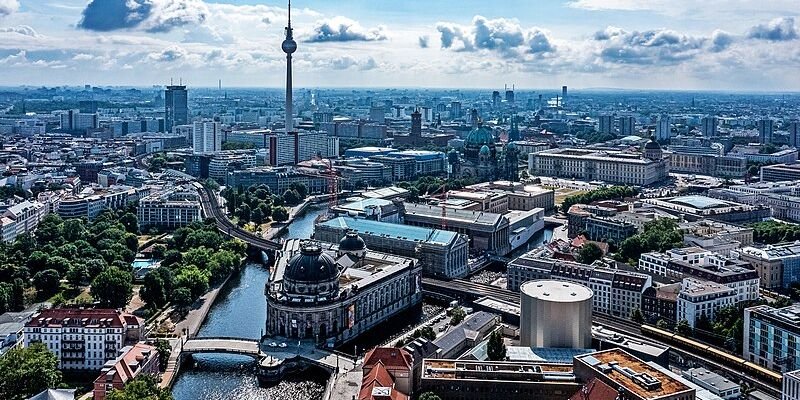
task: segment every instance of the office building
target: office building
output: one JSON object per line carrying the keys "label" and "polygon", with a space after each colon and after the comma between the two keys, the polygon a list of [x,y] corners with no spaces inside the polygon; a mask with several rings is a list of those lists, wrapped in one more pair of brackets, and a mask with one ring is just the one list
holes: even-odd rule
{"label": "office building", "polygon": [[683,278],[681,289],[678,295],[676,316],[678,321],[686,320],[691,328],[695,328],[699,320],[705,317],[707,321],[714,321],[717,312],[721,309],[727,307],[732,306],[738,302],[736,290],[724,285],[705,280],[693,278]]}
{"label": "office building", "polygon": [[726,257],[730,256],[731,251],[743,247],[753,245],[753,230],[751,227],[735,225],[716,221],[706,220],[700,220],[693,222],[685,222],[679,223],[679,227],[683,234],[685,244],[691,246],[696,246],[722,255]]}
{"label": "office building", "polygon": [[565,86],[562,86],[562,98],[561,103],[562,107],[566,105],[566,100],[568,93],[568,88],[565,84]]}
{"label": "office building", "polygon": [[747,360],[770,369],[781,372],[794,371],[800,369],[800,305],[797,304],[778,309],[767,305],[763,305],[746,308],[744,312],[744,326],[743,357]]}
{"label": "office building", "polygon": [[320,242],[291,239],[284,242],[281,250],[277,253],[274,270],[270,275],[266,290],[267,302],[266,334],[298,339],[309,339],[328,346],[349,342],[401,312],[421,306],[422,294],[419,284],[421,268],[416,259],[376,252],[367,248],[364,241],[356,235],[343,237],[338,245]]}
{"label": "office building", "polygon": [[114,309],[82,309],[54,308],[43,310],[34,316],[24,327],[25,348],[32,343],[42,343],[57,357],[59,369],[71,369],[100,370],[110,360],[114,360],[125,345],[138,342],[144,335],[144,322],[141,318]]}
{"label": "office building", "polygon": [[331,243],[337,243],[350,231],[357,232],[369,248],[386,253],[408,257],[412,257],[418,260],[423,269],[423,273],[430,276],[445,278],[461,278],[466,276],[468,272],[468,241],[467,236],[453,232],[436,229],[432,229],[375,221],[368,219],[345,217],[338,217],[317,224],[313,235],[314,239]]}
{"label": "office building", "polygon": [[188,102],[188,92],[185,85],[171,85],[166,87],[165,94],[165,128],[167,132],[171,132],[174,126],[185,125],[189,123]]}
{"label": "office building", "polygon": [[223,134],[221,128],[221,123],[216,121],[198,121],[193,124],[193,153],[214,153],[222,150],[222,140]]}
{"label": "office building", "polygon": [[67,131],[84,131],[88,129],[97,129],[99,125],[98,113],[87,113],[81,112],[77,109],[72,110],[68,110],[62,113],[60,117],[60,125],[62,130]]}
{"label": "office building", "polygon": [[602,134],[614,134],[614,119],[612,115],[601,115],[598,120],[599,121],[598,132]]}
{"label": "office building", "polygon": [[480,400],[526,400],[530,399],[545,400],[565,400],[580,390],[581,384],[577,382],[570,365],[530,361],[483,361],[432,359],[423,359],[421,367],[421,381],[420,392],[433,392],[443,400],[457,400],[461,399]]}
{"label": "office building", "polygon": [[760,182],[768,182],[789,181],[800,180],[800,162],[795,161],[790,163],[771,165],[762,166],[760,170]]}
{"label": "office building", "polygon": [[457,119],[462,117],[461,103],[457,101],[452,101],[450,105],[450,118],[453,119]]}
{"label": "office building", "polygon": [[159,352],[155,347],[144,343],[137,343],[133,345],[124,347],[120,351],[120,355],[115,359],[106,363],[103,367],[99,376],[95,379],[93,387],[93,400],[105,400],[107,395],[113,390],[123,390],[126,384],[141,375],[148,375],[153,377],[157,377],[159,373]]}
{"label": "office building", "polygon": [[789,134],[789,140],[788,145],[795,148],[800,149],[800,122],[796,121],[792,121],[794,122],[790,122],[788,130]]}
{"label": "office building", "polygon": [[784,288],[788,288],[792,283],[800,282],[800,245],[796,242],[789,242],[761,247],[755,247],[749,246],[743,248],[737,252],[740,259],[749,263],[754,266],[760,277],[761,281],[761,286],[769,289]]}
{"label": "office building", "polygon": [[603,181],[609,183],[646,186],[667,179],[667,162],[663,160],[655,160],[642,158],[640,154],[636,154],[614,151],[561,148],[529,154],[529,175],[534,176],[546,176],[562,178],[572,178],[587,181]]}
{"label": "office building", "polygon": [[714,116],[705,116],[701,121],[701,131],[704,136],[709,137],[713,137],[717,136],[718,130],[718,119]]}
{"label": "office building", "polygon": [[656,129],[655,134],[656,141],[662,142],[667,141],[671,138],[671,123],[669,115],[664,114],[659,117],[657,121]]}
{"label": "office building", "polygon": [[256,167],[227,172],[226,185],[233,187],[240,187],[247,188],[254,185],[259,185],[263,184],[269,187],[272,193],[282,193],[289,189],[292,184],[297,183],[305,185],[308,190],[309,194],[319,194],[328,192],[329,186],[326,177],[318,172],[307,168],[297,168],[289,166],[281,167]]}
{"label": "office building", "polygon": [[256,166],[256,155],[251,151],[224,151],[215,153],[208,163],[208,178],[214,179],[220,182],[224,182],[227,177],[229,172],[239,170],[245,170]]}
{"label": "office building", "polygon": [[[369,115],[370,121],[375,122],[381,124],[385,123],[385,108],[382,106],[371,106]],[[329,121],[323,121],[326,122],[331,122]]]}
{"label": "office building", "polygon": [[759,136],[759,143],[763,145],[764,144],[771,144],[773,135],[774,125],[774,121],[771,119],[763,119],[758,121],[757,125]]}

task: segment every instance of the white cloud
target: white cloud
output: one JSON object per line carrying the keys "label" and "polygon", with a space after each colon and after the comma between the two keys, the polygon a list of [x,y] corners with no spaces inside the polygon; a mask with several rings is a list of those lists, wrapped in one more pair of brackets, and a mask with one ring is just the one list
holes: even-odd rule
{"label": "white cloud", "polygon": [[19,4],[18,0],[0,0],[0,17],[6,16],[11,14],[15,12],[19,9]]}
{"label": "white cloud", "polygon": [[747,37],[754,39],[759,39],[773,41],[785,41],[797,39],[798,37],[797,27],[795,25],[795,19],[792,17],[782,17],[774,19],[768,23],[764,24],[760,24],[753,27],[747,32]]}
{"label": "white cloud", "polygon": [[367,41],[382,41],[388,38],[385,27],[381,25],[371,28],[363,28],[357,21],[341,16],[337,16],[330,19],[317,21],[311,33],[305,36],[305,42],[344,42]]}
{"label": "white cloud", "polygon": [[37,37],[38,35],[36,31],[31,27],[27,25],[21,25],[14,27],[10,27],[0,28],[0,33],[15,33],[21,35],[33,37]]}

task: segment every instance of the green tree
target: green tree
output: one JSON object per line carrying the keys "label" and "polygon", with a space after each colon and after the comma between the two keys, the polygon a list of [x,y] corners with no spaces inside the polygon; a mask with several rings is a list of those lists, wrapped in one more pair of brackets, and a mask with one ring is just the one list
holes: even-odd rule
{"label": "green tree", "polygon": [[179,313],[183,314],[194,301],[191,292],[188,288],[184,287],[177,287],[172,293],[171,300],[175,307]]}
{"label": "green tree", "polygon": [[64,221],[62,229],[64,239],[69,242],[75,242],[84,238],[87,233],[87,230],[83,219],[74,218]]}
{"label": "green tree", "polygon": [[209,287],[209,273],[199,269],[193,265],[182,268],[176,276],[176,287],[189,289],[192,299],[196,299],[207,291]]}
{"label": "green tree", "polygon": [[631,313],[630,318],[632,321],[638,323],[636,324],[640,324],[644,322],[644,317],[640,309],[639,308],[635,308]]}
{"label": "green tree", "polygon": [[31,343],[28,347],[10,349],[0,360],[0,398],[10,400],[21,400],[26,399],[46,389],[58,386],[61,381],[61,373],[58,369],[58,358],[41,343]]}
{"label": "green tree", "polygon": [[46,253],[37,250],[31,253],[26,262],[26,265],[31,272],[35,274],[40,271],[47,269],[48,261],[49,257]]}
{"label": "green tree", "polygon": [[425,392],[421,394],[420,393],[419,400],[443,400],[439,396],[432,392]]}
{"label": "green tree", "polygon": [[166,246],[162,244],[157,244],[153,246],[152,253],[152,257],[155,259],[159,260],[163,260],[165,256],[165,254],[167,250]]}
{"label": "green tree", "polygon": [[490,336],[487,345],[487,355],[490,361],[502,361],[506,359],[506,354],[507,350],[501,334],[499,330],[495,330]]}
{"label": "green tree", "polygon": [[263,213],[260,208],[253,208],[250,214],[249,220],[255,224],[257,225],[261,225],[264,221],[264,217]]}
{"label": "green tree", "polygon": [[162,307],[167,303],[168,297],[168,293],[166,289],[164,280],[156,270],[148,271],[143,280],[143,284],[140,290],[140,296],[145,303],[149,306],[156,309]]}
{"label": "green tree", "polygon": [[66,277],[67,281],[77,290],[79,286],[89,279],[89,272],[87,267],[83,264],[73,264],[67,272]]}
{"label": "green tree", "polygon": [[288,210],[284,207],[274,207],[272,210],[272,217],[274,221],[279,222],[284,222],[288,220],[289,215]]}
{"label": "green tree", "polygon": [[101,307],[112,308],[124,308],[130,300],[132,296],[132,274],[114,267],[111,267],[99,274],[92,283],[90,291],[93,298],[98,301]]}
{"label": "green tree", "polygon": [[173,400],[171,392],[167,389],[159,388],[158,383],[155,377],[145,374],[141,374],[129,382],[128,382],[122,390],[116,389],[112,390],[106,397],[107,400]]}
{"label": "green tree", "polygon": [[577,262],[584,264],[591,264],[595,261],[601,259],[603,255],[603,252],[597,244],[589,242],[581,246],[577,253]]}
{"label": "green tree", "polygon": [[157,339],[155,343],[155,347],[159,353],[159,368],[161,371],[165,371],[168,364],[169,359],[172,349],[172,347],[168,340],[162,339]]}
{"label": "green tree", "polygon": [[690,337],[692,333],[692,329],[689,324],[687,320],[683,319],[676,324],[675,328],[675,332],[683,336]]}
{"label": "green tree", "polygon": [[40,243],[44,244],[45,243],[57,244],[61,242],[62,236],[63,221],[59,215],[54,213],[48,213],[37,226],[36,233],[36,240]]}
{"label": "green tree", "polygon": [[41,271],[35,274],[33,278],[33,284],[39,294],[39,298],[46,298],[51,296],[58,292],[60,285],[60,276],[59,272],[53,269],[46,269],[48,270]]}
{"label": "green tree", "polygon": [[287,205],[294,206],[299,204],[302,200],[301,196],[294,190],[288,189],[283,193],[283,197]]}
{"label": "green tree", "polygon": [[659,319],[656,324],[656,327],[660,329],[667,329],[669,324],[668,324],[666,320],[662,319]]}
{"label": "green tree", "polygon": [[139,233],[138,220],[136,215],[132,213],[128,212],[120,217],[119,221],[125,228],[127,232],[135,234]]}
{"label": "green tree", "polygon": [[450,315],[451,317],[450,324],[454,326],[459,324],[460,323],[466,318],[466,314],[464,310],[460,307],[456,307],[451,310]]}

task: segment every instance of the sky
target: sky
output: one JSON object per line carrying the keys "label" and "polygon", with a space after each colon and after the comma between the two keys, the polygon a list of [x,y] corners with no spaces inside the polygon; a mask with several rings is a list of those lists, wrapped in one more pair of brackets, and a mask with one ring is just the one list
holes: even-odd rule
{"label": "sky", "polygon": [[[524,89],[561,87],[647,89],[762,91],[800,91],[800,0],[360,0],[294,0],[291,21],[299,48],[294,56],[294,87],[379,87],[502,88],[505,83]],[[220,78],[227,87],[283,87],[286,58],[280,49],[287,17],[286,2],[238,0],[0,0],[0,85],[91,85],[148,86],[180,79],[189,86],[216,86]]]}

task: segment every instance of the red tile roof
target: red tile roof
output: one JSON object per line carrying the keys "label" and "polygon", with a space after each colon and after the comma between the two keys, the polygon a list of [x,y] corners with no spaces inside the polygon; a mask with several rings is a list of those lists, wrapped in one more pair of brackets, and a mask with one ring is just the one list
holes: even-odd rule
{"label": "red tile roof", "polygon": [[619,395],[617,391],[598,379],[592,378],[585,384],[583,388],[573,395],[569,400],[616,400]]}
{"label": "red tile roof", "polygon": [[389,369],[399,368],[406,368],[410,370],[412,367],[413,359],[410,353],[402,349],[391,347],[377,347],[366,354],[363,363],[364,367],[368,367],[380,361],[383,365]]}
{"label": "red tile roof", "polygon": [[46,309],[33,316],[31,320],[25,324],[26,327],[57,327],[66,325],[71,326],[99,326],[120,328],[129,325],[136,324],[141,325],[143,320],[130,314],[124,313],[115,309],[90,309],[68,308],[54,308],[52,309]]}
{"label": "red tile roof", "polygon": [[[394,381],[382,362],[379,360],[374,365],[368,374],[363,377],[362,383],[358,399],[361,400],[407,400],[408,396],[398,391],[394,387]],[[388,389],[384,395],[375,392],[375,388],[384,388]]]}

